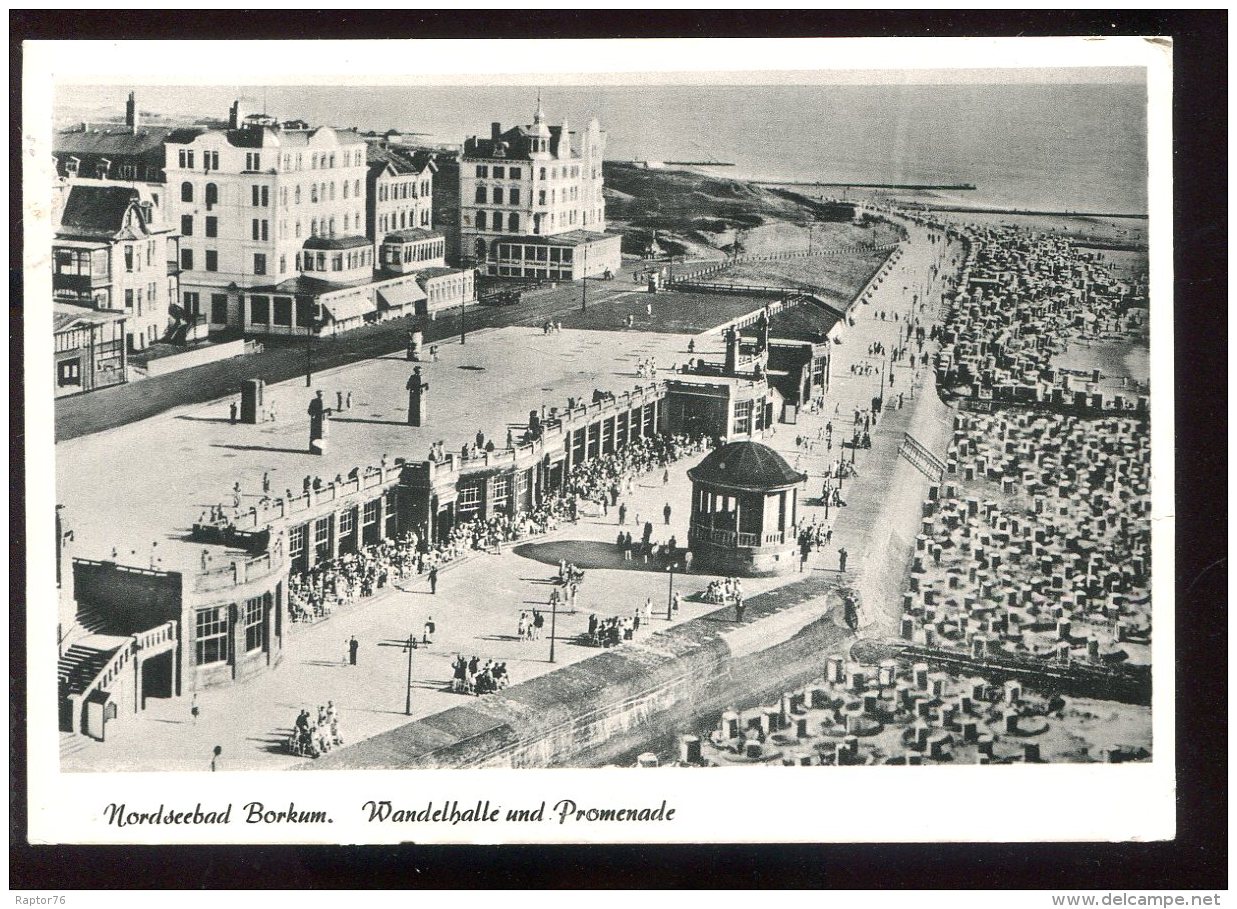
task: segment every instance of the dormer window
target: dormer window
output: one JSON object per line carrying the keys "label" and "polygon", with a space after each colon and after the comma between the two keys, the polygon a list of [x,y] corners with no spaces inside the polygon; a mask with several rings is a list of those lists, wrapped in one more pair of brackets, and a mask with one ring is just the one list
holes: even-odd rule
{"label": "dormer window", "polygon": [[72,156],[65,161],[65,171],[68,176],[77,176],[80,168],[80,159]]}

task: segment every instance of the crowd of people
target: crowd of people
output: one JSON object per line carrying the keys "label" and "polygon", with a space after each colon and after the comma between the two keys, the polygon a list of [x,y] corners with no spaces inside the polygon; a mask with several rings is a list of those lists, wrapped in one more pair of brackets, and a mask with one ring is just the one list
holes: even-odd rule
{"label": "crowd of people", "polygon": [[458,653],[452,663],[452,692],[475,695],[491,693],[501,690],[510,684],[510,677],[505,663],[487,659],[483,665],[476,655],[467,660]]}
{"label": "crowd of people", "polygon": [[340,731],[339,714],[333,703],[329,700],[327,706],[319,706],[316,719],[311,714],[308,709],[301,709],[287,742],[288,751],[297,756],[316,758],[345,743]]}

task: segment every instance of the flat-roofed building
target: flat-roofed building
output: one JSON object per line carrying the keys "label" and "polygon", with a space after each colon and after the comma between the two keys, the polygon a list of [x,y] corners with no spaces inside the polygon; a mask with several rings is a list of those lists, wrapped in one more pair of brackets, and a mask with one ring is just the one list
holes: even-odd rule
{"label": "flat-roofed building", "polygon": [[86,391],[126,382],[127,376],[125,313],[94,309],[68,304],[55,303],[53,307],[54,377],[56,396]]}

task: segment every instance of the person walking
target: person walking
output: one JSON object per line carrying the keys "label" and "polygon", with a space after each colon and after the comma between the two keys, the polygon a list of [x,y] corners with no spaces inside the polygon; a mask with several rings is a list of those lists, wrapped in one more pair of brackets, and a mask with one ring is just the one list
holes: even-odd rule
{"label": "person walking", "polygon": [[348,648],[350,664],[354,666],[357,665],[357,661],[359,648],[359,643],[353,635],[349,642]]}
{"label": "person walking", "polygon": [[431,567],[428,573],[428,579],[431,590],[431,594],[436,594],[438,575],[438,569],[436,565]]}
{"label": "person walking", "polygon": [[234,400],[230,405],[230,421],[233,425],[237,422],[238,416],[238,405]]}
{"label": "person walking", "polygon": [[665,525],[669,525],[672,512],[671,505],[667,502],[664,507],[663,512]]}
{"label": "person walking", "polygon": [[190,713],[191,712],[192,723],[195,725],[200,715],[200,708],[198,704],[196,691],[192,697]]}
{"label": "person walking", "polygon": [[848,555],[847,549],[844,547],[839,547],[839,572],[845,572],[847,563]]}
{"label": "person walking", "polygon": [[620,526],[625,525],[627,513],[627,507],[626,503],[619,504],[618,513],[618,521]]}
{"label": "person walking", "polygon": [[436,627],[435,623],[431,615],[429,616],[424,626],[424,633],[423,642],[428,645],[433,643]]}
{"label": "person walking", "polygon": [[741,595],[737,595],[735,599],[735,612],[736,616],[735,621],[741,623],[745,609],[745,604]]}
{"label": "person walking", "polygon": [[517,629],[517,638],[522,641],[526,639],[527,633],[527,612],[521,611],[518,622]]}
{"label": "person walking", "polygon": [[663,486],[668,485],[670,477],[669,471],[667,466],[663,474]]}
{"label": "person walking", "polygon": [[221,746],[216,745],[212,751],[211,766],[210,765],[211,772],[216,772],[219,768],[219,764],[222,752]]}

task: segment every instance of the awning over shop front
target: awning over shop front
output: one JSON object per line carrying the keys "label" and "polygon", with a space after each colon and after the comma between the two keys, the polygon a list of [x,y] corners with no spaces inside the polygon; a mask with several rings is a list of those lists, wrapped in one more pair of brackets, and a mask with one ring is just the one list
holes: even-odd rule
{"label": "awning over shop front", "polygon": [[351,319],[364,317],[368,313],[375,311],[371,301],[362,295],[350,295],[343,297],[323,300],[322,304],[335,322],[343,322]]}
{"label": "awning over shop front", "polygon": [[379,288],[377,294],[379,308],[397,309],[412,305],[419,301],[428,299],[426,294],[416,281],[410,281],[402,284]]}

